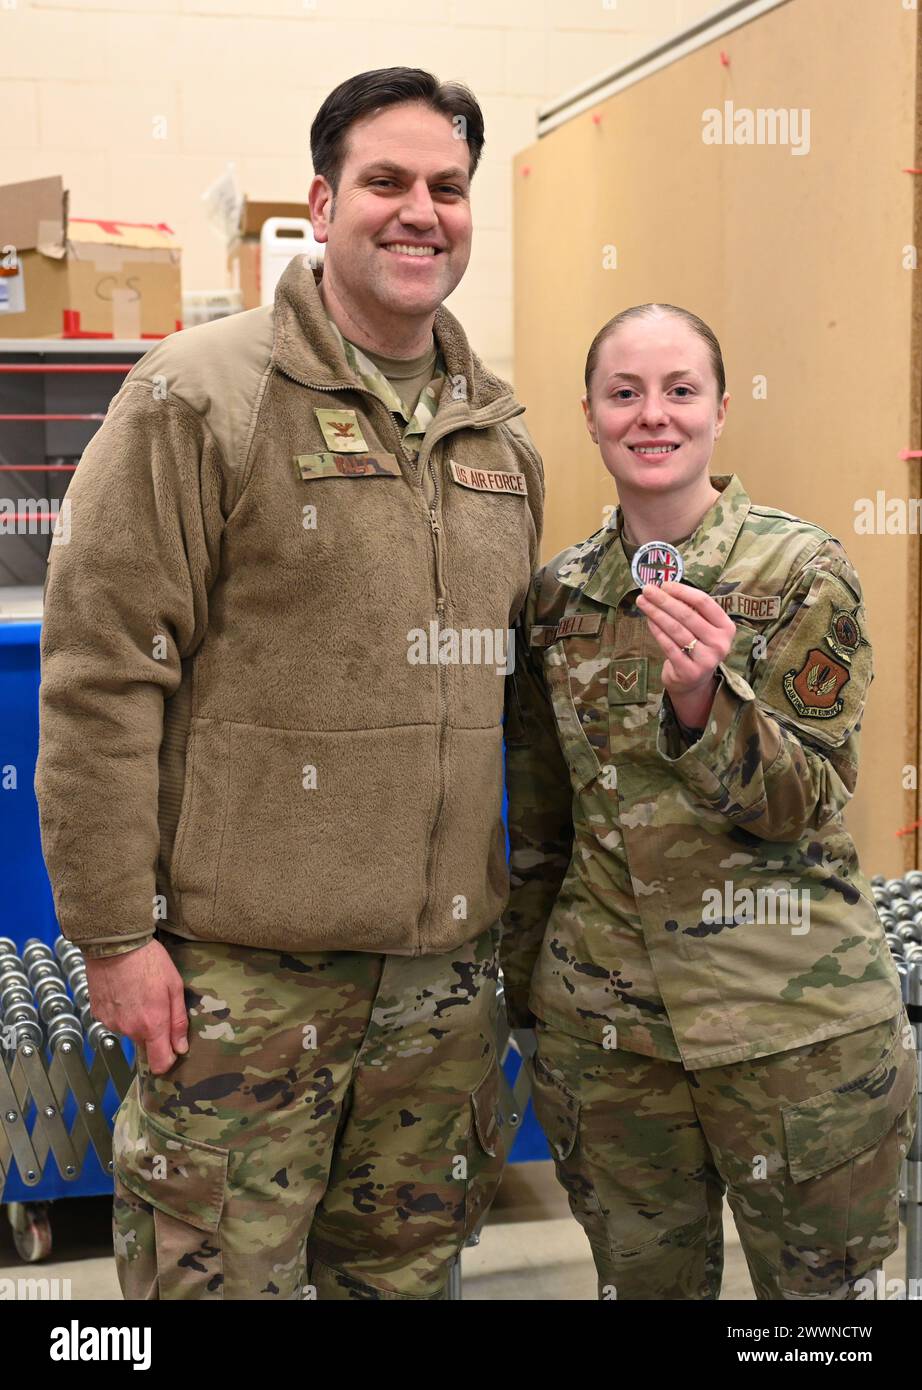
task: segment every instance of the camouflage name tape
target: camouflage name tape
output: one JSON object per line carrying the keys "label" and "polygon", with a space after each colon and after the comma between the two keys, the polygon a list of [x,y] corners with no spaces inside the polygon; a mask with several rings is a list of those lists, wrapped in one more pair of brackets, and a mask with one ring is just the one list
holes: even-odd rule
{"label": "camouflage name tape", "polygon": [[529,646],[545,647],[566,636],[595,635],[600,631],[603,620],[602,614],[576,614],[561,619],[557,624],[533,626],[529,635]]}
{"label": "camouflage name tape", "polygon": [[600,631],[603,619],[601,614],[575,614],[561,619],[557,625],[556,632],[557,638],[573,635],[594,635]]}
{"label": "camouflage name tape", "polygon": [[374,476],[401,476],[400,464],[394,454],[379,451],[374,453],[356,454],[336,454],[324,452],[296,456],[294,460],[297,475],[302,480],[326,477],[341,477],[352,478]]}
{"label": "camouflage name tape", "polygon": [[737,592],[722,594],[712,594],[714,599],[727,614],[747,618],[753,621],[766,621],[779,619],[781,612],[781,599],[779,595],[749,595]]}

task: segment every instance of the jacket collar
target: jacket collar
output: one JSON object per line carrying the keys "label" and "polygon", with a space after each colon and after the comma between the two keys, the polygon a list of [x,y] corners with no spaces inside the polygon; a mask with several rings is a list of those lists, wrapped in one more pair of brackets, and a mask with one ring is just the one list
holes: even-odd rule
{"label": "jacket collar", "polygon": [[[711,475],[710,482],[721,494],[707,511],[691,537],[677,546],[684,562],[684,582],[709,593],[716,585],[751,507],[751,501],[736,474],[726,475]],[[623,516],[619,505],[606,527],[569,552],[568,557],[554,572],[557,580],[608,606],[617,607],[628,593],[639,590],[620,542]]]}
{"label": "jacket collar", "polygon": [[445,375],[445,366],[441,352],[436,345],[432,376],[420,399],[428,393],[433,409],[419,412],[421,418],[417,418],[417,413],[407,414],[408,407],[389,380],[370,358],[355,343],[347,345],[337,325],[328,315],[328,323],[346,356],[346,360],[351,363],[361,382],[375,392],[392,413],[398,414],[404,421],[406,426],[404,434],[413,433],[424,434],[427,422],[435,412]]}
{"label": "jacket collar", "polygon": [[[275,292],[273,361],[283,372],[305,385],[323,389],[365,389],[346,361],[340,336],[333,329],[318,290],[322,269],[314,273],[306,256],[296,254],[283,272]],[[486,424],[523,412],[525,407],[516,400],[507,383],[489,371],[471,349],[461,323],[441,304],[434,314],[433,332],[447,369],[450,389],[443,390],[438,413],[461,423]]]}

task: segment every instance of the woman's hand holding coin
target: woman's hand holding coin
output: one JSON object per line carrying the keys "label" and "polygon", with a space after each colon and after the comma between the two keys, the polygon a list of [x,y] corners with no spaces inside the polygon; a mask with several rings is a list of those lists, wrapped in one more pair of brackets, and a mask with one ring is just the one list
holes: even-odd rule
{"label": "woman's hand holding coin", "polygon": [[702,727],[710,710],[716,685],[716,669],[731,650],[735,629],[733,621],[712,597],[700,590],[675,582],[667,582],[661,585],[646,584],[636,602],[665,656],[662,672],[663,685],[681,722],[692,728]]}

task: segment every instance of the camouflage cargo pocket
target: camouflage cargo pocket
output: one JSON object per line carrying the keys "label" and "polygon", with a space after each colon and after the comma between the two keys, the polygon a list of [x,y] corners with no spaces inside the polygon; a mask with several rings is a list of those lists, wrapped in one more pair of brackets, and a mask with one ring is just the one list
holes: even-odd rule
{"label": "camouflage cargo pocket", "polygon": [[[898,1199],[900,1166],[910,1141],[916,1116],[916,1055],[905,1014],[853,1035],[860,1056],[876,1033],[884,1054],[872,1069],[816,1096],[781,1107],[788,1155],[783,1196],[783,1225],[777,1285],[785,1298],[845,1297],[854,1280],[879,1266],[897,1247],[899,1234]],[[839,1045],[850,1045],[851,1038],[830,1040]]]}
{"label": "camouflage cargo pocket", "polygon": [[218,1231],[225,1200],[229,1157],[228,1151],[176,1134],[146,1113],[139,1102],[136,1077],[116,1115],[113,1133],[115,1200],[113,1214],[116,1259],[120,1282],[125,1298],[218,1299],[223,1298],[223,1261]]}
{"label": "camouflage cargo pocket", "polygon": [[605,1254],[610,1253],[610,1243],[606,1221],[596,1189],[580,1150],[580,1100],[536,1052],[531,1073],[531,1093],[536,1115],[551,1148],[559,1181],[566,1191],[572,1213],[586,1233],[593,1247]]}
{"label": "camouflage cargo pocket", "polygon": [[471,1119],[467,1152],[467,1177],[465,1197],[464,1241],[477,1229],[486,1215],[499,1187],[505,1162],[505,1153],[500,1110],[500,1081],[498,1061],[494,1053],[488,1070],[471,1094]]}

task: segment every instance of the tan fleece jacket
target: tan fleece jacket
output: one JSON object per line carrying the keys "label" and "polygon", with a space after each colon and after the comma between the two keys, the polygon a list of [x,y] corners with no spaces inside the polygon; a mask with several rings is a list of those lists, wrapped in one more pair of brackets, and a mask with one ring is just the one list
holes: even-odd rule
{"label": "tan fleece jacket", "polygon": [[[43,847],[62,933],[95,956],[145,945],[160,923],[184,937],[298,951],[349,949],[412,955],[446,951],[498,921],[507,899],[508,877],[501,819],[503,672],[469,633],[496,632],[500,646],[522,607],[538,556],[544,489],[542,468],[509,385],[482,366],[454,315],[440,306],[433,327],[450,373],[416,464],[411,463],[389,410],[353,373],[327,320],[310,267],[296,256],[279,282],[274,303],[158,341],[131,370],[81,460],[67,493],[70,537],[51,546],[45,589],[37,794]],[[430,512],[420,482],[429,462],[438,487]],[[468,660],[447,660],[452,633]]]}

